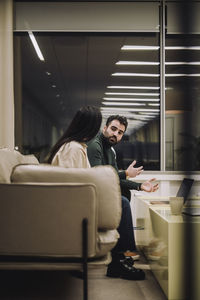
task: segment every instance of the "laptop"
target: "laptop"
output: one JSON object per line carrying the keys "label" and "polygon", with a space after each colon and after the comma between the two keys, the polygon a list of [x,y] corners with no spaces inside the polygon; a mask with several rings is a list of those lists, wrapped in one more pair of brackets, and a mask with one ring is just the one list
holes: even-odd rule
{"label": "laptop", "polygon": [[[194,181],[193,179],[188,178],[184,178],[182,181],[180,186],[177,192],[176,197],[183,197],[184,199],[184,204],[186,201],[188,196]],[[165,200],[163,201],[150,201],[151,204],[169,204],[169,200]]]}
{"label": "laptop", "polygon": [[184,178],[182,182],[176,195],[178,197],[184,197],[184,204],[186,201],[188,196],[194,181],[193,179],[188,178]]}

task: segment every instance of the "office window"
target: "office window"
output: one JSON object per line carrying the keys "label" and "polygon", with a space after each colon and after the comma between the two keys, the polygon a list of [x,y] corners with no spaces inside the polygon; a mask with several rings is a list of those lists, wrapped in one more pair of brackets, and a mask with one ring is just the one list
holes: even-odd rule
{"label": "office window", "polygon": [[22,100],[22,148],[24,153],[35,153],[38,157],[42,161],[52,145],[67,127],[73,115],[78,108],[84,105],[95,105],[101,107],[104,124],[107,117],[111,114],[121,114],[127,117],[129,125],[123,141],[116,149],[120,169],[124,168],[134,159],[138,160],[138,165],[144,164],[144,168],[158,170],[160,166],[159,152],[160,146],[159,120],[160,104],[159,71],[159,56],[158,33],[105,34],[81,33],[66,33],[62,34],[56,33],[34,34],[44,60],[39,59],[34,48],[28,33],[15,35],[15,59],[16,63],[15,78],[21,78],[21,90],[19,83],[16,87],[16,99],[20,93]]}
{"label": "office window", "polygon": [[166,46],[165,53],[165,66],[166,70],[165,74],[166,90],[166,170],[186,170],[195,171],[200,170],[200,137],[199,114],[200,107],[199,94],[200,58],[200,24],[199,19],[200,9],[200,5],[199,1],[167,1],[166,34],[165,42]]}
{"label": "office window", "polygon": [[168,34],[166,37],[166,57],[165,66],[166,70],[165,74],[166,86],[166,170],[200,170],[200,124],[198,120],[200,107],[199,94],[200,62],[200,36],[197,34],[193,35],[175,34]]}
{"label": "office window", "polygon": [[160,170],[160,106],[160,76],[159,53],[158,34],[134,34],[124,39],[124,44],[119,54],[118,61],[115,67],[115,71],[110,80],[110,87],[106,97],[107,105],[104,109],[105,116],[109,114],[111,110],[114,113],[120,113],[126,115],[129,122],[129,126],[126,134],[122,142],[115,147],[118,157],[119,167],[123,169],[127,167],[131,163],[134,158],[137,162],[137,165],[143,165],[145,170]]}

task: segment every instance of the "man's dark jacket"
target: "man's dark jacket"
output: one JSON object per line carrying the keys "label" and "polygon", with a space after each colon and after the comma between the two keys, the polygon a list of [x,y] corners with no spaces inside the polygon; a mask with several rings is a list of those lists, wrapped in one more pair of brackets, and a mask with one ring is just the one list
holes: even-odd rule
{"label": "man's dark jacket", "polygon": [[107,143],[107,141],[104,136],[103,133],[99,133],[92,141],[88,143],[87,154],[88,154],[88,158],[92,167],[94,166],[101,165],[110,165],[114,167],[118,173],[120,180],[120,184],[122,192],[124,195],[123,191],[135,189],[136,190],[140,190],[141,184],[142,183],[137,183],[130,180],[127,180],[126,177],[125,171],[119,171],[117,165],[114,151],[111,146]]}

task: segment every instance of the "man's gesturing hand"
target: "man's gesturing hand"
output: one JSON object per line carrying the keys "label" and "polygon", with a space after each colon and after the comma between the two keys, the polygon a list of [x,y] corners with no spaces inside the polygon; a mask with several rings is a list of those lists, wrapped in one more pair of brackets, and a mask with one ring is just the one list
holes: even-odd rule
{"label": "man's gesturing hand", "polygon": [[132,177],[132,178],[138,176],[143,170],[143,166],[137,167],[139,168],[134,168],[135,164],[136,164],[136,160],[134,160],[129,166],[126,170],[126,172],[125,170],[127,176]]}
{"label": "man's gesturing hand", "polygon": [[149,180],[144,182],[143,184],[142,182],[141,189],[142,191],[149,192],[155,192],[159,187],[159,185],[157,184],[154,185],[151,183],[157,179],[153,178]]}

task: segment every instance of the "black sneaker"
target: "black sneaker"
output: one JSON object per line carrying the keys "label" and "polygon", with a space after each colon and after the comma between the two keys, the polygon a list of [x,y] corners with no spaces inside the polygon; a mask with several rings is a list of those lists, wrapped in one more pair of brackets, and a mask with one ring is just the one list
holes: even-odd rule
{"label": "black sneaker", "polygon": [[106,276],[114,278],[121,278],[129,280],[143,280],[145,279],[145,275],[144,271],[140,269],[136,269],[131,263],[130,258],[126,258],[122,260],[121,259],[118,263],[114,263],[112,262],[108,265],[107,272]]}

